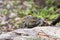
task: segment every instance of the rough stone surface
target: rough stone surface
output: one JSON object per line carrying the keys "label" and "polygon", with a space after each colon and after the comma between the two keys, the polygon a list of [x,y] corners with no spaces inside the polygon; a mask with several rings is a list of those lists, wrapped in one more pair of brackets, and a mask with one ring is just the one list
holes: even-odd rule
{"label": "rough stone surface", "polygon": [[60,40],[60,27],[34,27],[36,28],[26,29],[28,28],[14,30],[14,31],[6,33],[0,35],[0,40]]}

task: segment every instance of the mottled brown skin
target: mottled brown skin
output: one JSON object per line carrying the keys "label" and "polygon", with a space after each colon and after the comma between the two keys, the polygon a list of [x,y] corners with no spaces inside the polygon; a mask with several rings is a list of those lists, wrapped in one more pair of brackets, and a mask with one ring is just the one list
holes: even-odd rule
{"label": "mottled brown skin", "polygon": [[23,28],[32,28],[38,26],[48,26],[48,24],[49,26],[48,21],[40,19],[40,18],[35,17],[31,16],[27,16],[27,18],[26,16],[24,20],[25,20],[23,23]]}

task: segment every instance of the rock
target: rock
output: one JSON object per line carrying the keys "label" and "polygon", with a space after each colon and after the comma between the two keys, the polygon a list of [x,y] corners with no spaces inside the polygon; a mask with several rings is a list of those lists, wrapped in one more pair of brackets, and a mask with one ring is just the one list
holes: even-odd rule
{"label": "rock", "polygon": [[12,39],[13,36],[15,36],[14,33],[10,32],[6,33],[4,33],[0,35],[0,40],[8,39]]}
{"label": "rock", "polygon": [[17,16],[18,15],[14,13],[10,13],[9,17],[12,18]]}
{"label": "rock", "polygon": [[16,40],[60,40],[60,28],[58,27],[37,27],[33,28],[29,28],[31,29],[26,28],[22,29],[18,29],[11,32],[5,33],[0,35],[0,40],[4,39],[8,39],[11,40],[9,39]]}
{"label": "rock", "polygon": [[[60,36],[59,36],[59,33],[60,31],[59,30],[60,30],[60,28],[53,27],[53,28],[52,27],[36,27],[31,29],[21,29],[21,31],[19,31],[20,29],[15,31],[15,33],[18,33],[19,34],[19,33],[22,33],[23,36],[22,38],[23,40],[26,39],[26,40],[28,39],[29,40],[30,38],[31,37],[32,40],[34,39],[34,40],[60,40]],[[23,35],[23,34],[29,34],[29,36]],[[26,38],[23,38],[26,37]],[[50,32],[49,32],[50,31]],[[29,38],[28,37],[29,37]],[[26,39],[27,38],[27,39]],[[36,39],[35,39],[36,38]]]}

